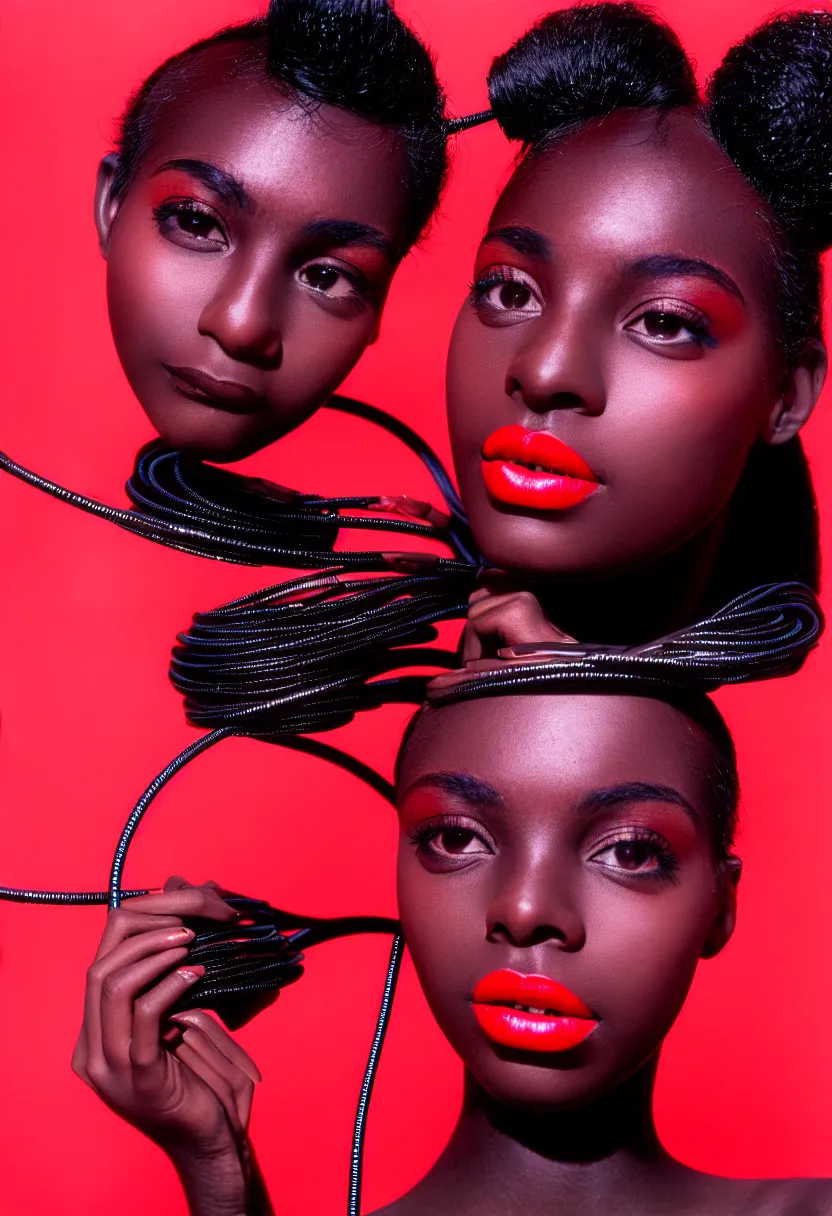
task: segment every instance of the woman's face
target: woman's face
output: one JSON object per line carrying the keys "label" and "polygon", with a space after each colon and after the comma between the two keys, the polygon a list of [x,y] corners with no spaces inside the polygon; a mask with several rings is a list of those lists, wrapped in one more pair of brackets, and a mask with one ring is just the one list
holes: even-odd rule
{"label": "woman's face", "polygon": [[195,81],[161,109],[152,142],[121,202],[111,201],[111,173],[104,165],[99,190],[99,226],[108,267],[107,281],[110,318],[118,354],[131,385],[156,430],[168,444],[216,461],[236,460],[259,449],[299,426],[333,393],[377,333],[382,308],[397,263],[407,200],[401,150],[387,133],[342,110],[324,106],[310,118],[259,76],[227,73],[235,49],[221,46],[202,51]]}
{"label": "woman's face", "polygon": [[734,865],[715,866],[708,832],[706,791],[702,774],[708,754],[700,728],[676,710],[652,699],[618,696],[531,696],[484,698],[426,712],[409,741],[400,769],[399,905],[404,934],[429,1004],[443,1032],[481,1086],[498,1101],[549,1111],[579,1106],[612,1089],[654,1056],[683,1004],[699,958],[719,950],[733,930]]}
{"label": "woman's face", "polygon": [[477,541],[489,562],[505,568],[564,578],[617,573],[655,561],[698,533],[725,508],[754,441],[764,436],[782,391],[783,369],[773,342],[768,229],[758,197],[689,111],[674,113],[660,123],[651,112],[621,111],[524,163],[502,194],[477,255],[473,293],[458,317],[447,368],[449,421],[457,476]]}

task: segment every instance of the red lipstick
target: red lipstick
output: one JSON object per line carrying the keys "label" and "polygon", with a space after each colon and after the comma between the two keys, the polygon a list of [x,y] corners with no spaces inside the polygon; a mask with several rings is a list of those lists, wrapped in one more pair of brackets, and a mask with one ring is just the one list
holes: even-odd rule
{"label": "red lipstick", "polygon": [[546,1053],[570,1050],[584,1041],[598,1025],[598,1020],[584,1002],[564,986],[545,976],[524,975],[509,968],[489,973],[479,981],[473,992],[473,1009],[482,1030],[489,1039],[498,1045],[518,1050]]}
{"label": "red lipstick", "polygon": [[488,493],[499,502],[540,511],[557,511],[569,509],[581,503],[599,488],[600,481],[583,459],[563,441],[545,431],[531,431],[519,425],[508,425],[500,428],[487,437],[482,448],[482,473]]}

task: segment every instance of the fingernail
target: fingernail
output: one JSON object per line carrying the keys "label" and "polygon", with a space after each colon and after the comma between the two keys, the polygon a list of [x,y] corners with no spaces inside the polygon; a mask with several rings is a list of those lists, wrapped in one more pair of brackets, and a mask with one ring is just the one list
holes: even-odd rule
{"label": "fingernail", "polygon": [[165,893],[164,887],[158,888],[151,888],[147,890],[147,895],[159,895]]}
{"label": "fingernail", "polygon": [[189,968],[183,968],[177,969],[176,974],[187,984],[193,984],[204,975],[205,969],[203,965],[196,965]]}
{"label": "fingernail", "polygon": [[180,928],[168,934],[166,940],[173,943],[179,943],[194,938],[195,934],[190,928]]}
{"label": "fingernail", "polygon": [[439,559],[436,555],[418,552],[391,551],[393,552],[382,552],[382,557],[390,570],[406,573],[420,573],[435,567]]}

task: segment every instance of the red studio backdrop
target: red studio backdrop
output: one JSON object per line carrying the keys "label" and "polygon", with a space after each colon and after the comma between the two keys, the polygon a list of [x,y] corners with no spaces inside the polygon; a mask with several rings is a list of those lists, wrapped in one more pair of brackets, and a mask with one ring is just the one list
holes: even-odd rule
{"label": "red studio backdrop", "polygon": [[[284,576],[279,572],[231,566],[168,551],[89,518],[9,478],[0,478],[0,775],[0,884],[62,889],[103,888],[122,821],[150,777],[195,736],[166,677],[168,648],[192,615]],[[199,37],[259,11],[253,0],[72,0],[4,0],[0,71],[3,189],[2,451],[65,485],[120,505],[135,451],[152,433],[119,368],[109,334],[100,259],[92,223],[92,181],[126,97],[162,59]],[[658,1125],[669,1150],[701,1169],[737,1176],[832,1174],[832,1072],[828,1030],[832,983],[829,789],[832,784],[832,641],[828,640],[799,677],[718,695],[738,742],[745,796],[740,851],[746,862],[737,935],[722,956],[701,966],[689,1002],[663,1054],[658,1091]],[[84,976],[102,929],[104,910],[1,906],[0,911],[1,1216],[138,1214],[181,1216],[186,1210],[171,1167],[156,1148],[106,1110],[69,1070],[81,1013]],[[395,913],[393,812],[379,797],[339,770],[260,742],[231,739],[199,760],[164,790],[138,834],[128,865],[128,885],[159,885],[170,872],[206,879],[313,914]],[[363,938],[323,946],[309,958],[306,978],[239,1035],[265,1075],[254,1102],[253,1138],[280,1210],[314,1215],[343,1210],[352,1119],[387,962],[387,939]],[[346,389],[413,424],[449,459],[443,404],[443,356],[490,207],[508,172],[512,153],[497,129],[485,126],[457,139],[453,180],[434,233],[397,276],[378,344],[369,350]],[[364,1210],[371,1211],[410,1188],[438,1155],[453,1125],[462,1089],[459,1065],[433,1023],[410,965],[406,962],[369,1121]],[[365,425],[325,411],[294,435],[241,466],[299,488],[325,493],[432,493],[417,461]],[[487,64],[546,9],[542,0],[400,0],[399,8],[434,48],[454,114],[483,109]],[[660,5],[706,76],[727,47],[772,11],[762,0],[666,0]],[[341,729],[335,741],[388,775],[408,708],[389,707]],[[832,393],[828,390],[805,434],[818,490],[825,536],[832,520]]]}

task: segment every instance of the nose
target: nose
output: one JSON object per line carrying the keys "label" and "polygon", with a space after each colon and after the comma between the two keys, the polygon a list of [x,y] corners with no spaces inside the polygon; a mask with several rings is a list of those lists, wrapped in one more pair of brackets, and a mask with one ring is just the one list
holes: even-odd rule
{"label": "nose", "polygon": [[523,947],[551,942],[566,950],[572,951],[581,950],[586,938],[584,922],[570,877],[565,868],[553,867],[542,858],[535,860],[527,859],[507,872],[497,876],[497,884],[486,913],[487,940]]}
{"label": "nose", "polygon": [[282,359],[283,345],[280,318],[279,272],[270,264],[252,265],[250,261],[233,263],[229,258],[228,268],[202,312],[198,324],[199,332],[215,339],[231,358],[268,369],[278,367]]}
{"label": "nose", "polygon": [[505,389],[509,396],[520,400],[531,410],[538,414],[558,410],[571,410],[590,415],[602,414],[606,401],[605,383],[598,345],[598,321],[576,309],[566,312],[550,305],[548,312],[527,328],[523,343],[516,351],[508,366]]}

